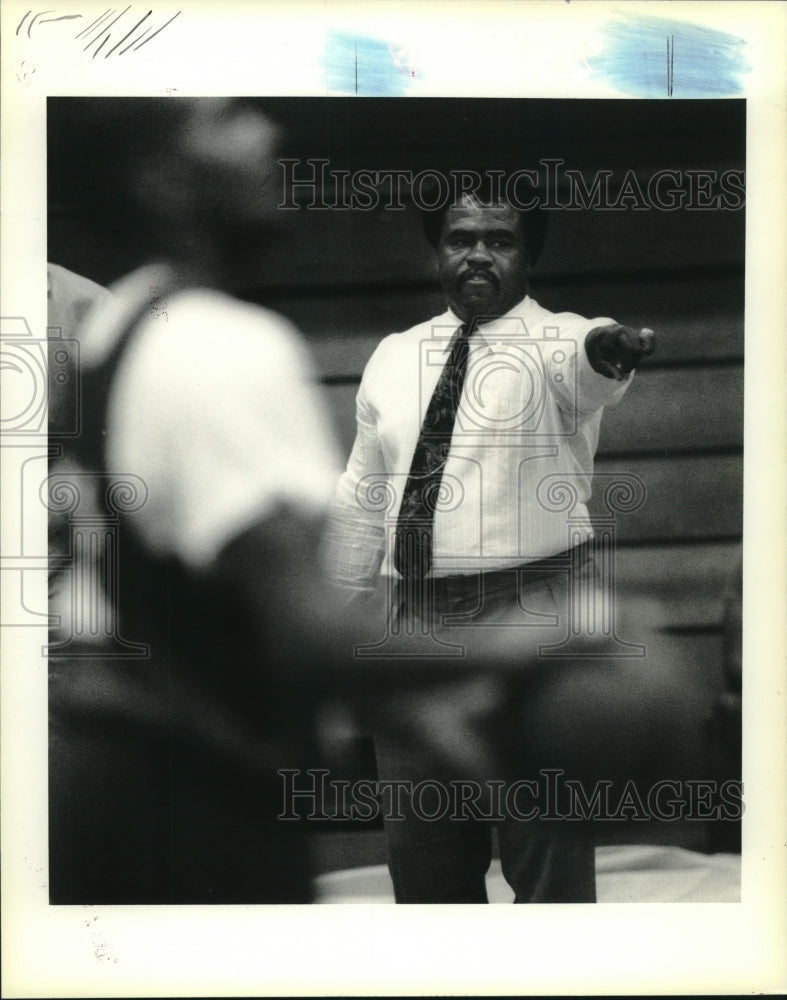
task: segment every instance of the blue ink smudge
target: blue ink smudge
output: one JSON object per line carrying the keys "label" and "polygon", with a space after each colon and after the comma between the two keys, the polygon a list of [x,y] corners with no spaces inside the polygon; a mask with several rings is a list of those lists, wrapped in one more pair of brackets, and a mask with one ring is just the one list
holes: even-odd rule
{"label": "blue ink smudge", "polygon": [[601,29],[607,43],[602,54],[586,59],[594,77],[602,77],[611,87],[633,96],[647,98],[672,96],[685,98],[724,97],[740,94],[744,89],[740,77],[751,70],[744,57],[745,42],[740,38],[721,31],[685,22],[644,15],[629,15],[624,19],[608,23]]}
{"label": "blue ink smudge", "polygon": [[385,41],[343,32],[334,31],[327,35],[321,64],[326,85],[331,92],[353,93],[363,96],[406,96],[412,79],[416,77],[416,70],[409,65],[406,51]]}

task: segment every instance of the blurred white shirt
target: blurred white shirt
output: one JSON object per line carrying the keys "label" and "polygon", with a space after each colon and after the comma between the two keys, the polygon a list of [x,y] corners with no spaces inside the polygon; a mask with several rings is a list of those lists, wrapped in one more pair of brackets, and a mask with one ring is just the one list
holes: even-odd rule
{"label": "blurred white shirt", "polygon": [[[207,565],[224,545],[281,503],[309,513],[324,513],[332,496],[340,464],[330,416],[301,337],[290,323],[277,314],[209,289],[184,289],[165,297],[160,306],[140,320],[117,372],[108,407],[108,463],[111,473],[140,476],[148,488],[148,500],[129,520],[156,555],[176,555],[194,569]],[[140,269],[111,288],[116,297],[92,314],[81,339],[85,364],[96,363],[110,350],[127,323],[154,288],[166,288],[166,274],[155,265]]]}

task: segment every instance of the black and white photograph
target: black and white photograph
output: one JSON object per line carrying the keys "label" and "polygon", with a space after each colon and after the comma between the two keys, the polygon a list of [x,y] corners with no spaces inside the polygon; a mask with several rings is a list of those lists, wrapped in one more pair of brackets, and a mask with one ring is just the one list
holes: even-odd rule
{"label": "black and white photograph", "polygon": [[[726,960],[730,981],[704,963],[717,933],[697,915],[713,912],[720,940],[735,937],[737,921],[777,909],[749,847],[765,843],[775,787],[751,775],[784,770],[758,726],[775,718],[783,613],[770,646],[761,633],[767,611],[782,605],[765,553],[783,547],[762,455],[782,456],[781,425],[766,368],[774,331],[749,325],[783,309],[783,294],[762,295],[783,246],[783,177],[774,195],[774,235],[761,233],[769,177],[759,124],[762,93],[746,94],[747,49],[681,4],[679,13],[630,5],[605,25],[608,48],[580,59],[591,80],[603,75],[609,94],[458,85],[432,90],[423,46],[333,27],[318,58],[326,93],[305,86],[174,86],[45,88],[38,101],[41,158],[30,171],[43,196],[28,241],[33,284],[47,293],[30,312],[3,281],[3,370],[16,405],[3,413],[4,480],[16,498],[4,511],[4,633],[33,654],[36,681],[7,690],[36,702],[36,834],[17,839],[59,952],[87,931],[95,965],[82,995],[139,995],[193,983],[194,966],[243,953],[234,974],[209,980],[217,996],[317,990],[319,962],[281,971],[320,931],[329,993],[457,990],[461,968],[466,992],[561,993],[570,982],[554,943],[537,973],[512,966],[484,981],[483,949],[511,957],[503,941],[628,933],[638,949],[663,932],[671,942],[647,971],[621,955],[621,974],[584,944],[585,992],[726,992],[779,981],[775,958]],[[173,7],[116,25],[121,12],[18,10],[15,39],[68,30],[92,64],[165,46],[189,16]],[[155,926],[173,938],[177,959],[155,945],[150,979],[139,962]],[[386,961],[417,941],[415,968],[386,978]],[[444,980],[439,961],[460,943],[466,953]],[[21,87],[37,86],[29,41],[28,60]],[[243,943],[271,933],[254,961]],[[371,950],[353,969],[352,939]],[[29,995],[19,972],[8,995]],[[688,973],[673,971],[679,940]],[[513,33],[526,26],[502,3]]]}
{"label": "black and white photograph", "polygon": [[[49,479],[53,590],[60,626],[50,646],[50,898],[53,903],[299,902],[364,898],[424,903],[485,903],[496,828],[495,890],[522,903],[596,901],[595,847],[602,901],[738,901],[740,840],[742,439],[745,222],[745,103],[431,99],[288,100],[76,98],[48,101],[50,329],[50,443],[59,442]],[[458,325],[477,323],[445,444],[425,416]],[[469,645],[471,658],[490,658],[485,706],[456,665]],[[478,761],[450,758],[459,725],[488,741]],[[432,546],[427,574],[405,563],[407,518],[416,524],[414,562]],[[354,719],[354,697],[372,700],[383,719]],[[95,307],[70,330],[61,314],[92,299]],[[413,455],[422,442],[448,450],[448,461]],[[502,643],[504,681],[495,692],[494,641]],[[81,367],[60,384],[69,350]],[[567,644],[587,630],[599,649]],[[379,635],[353,631],[378,615]],[[497,757],[502,771],[485,774],[480,761]],[[430,509],[423,482],[443,492]],[[418,663],[414,683],[399,659]],[[509,661],[521,660],[521,692]]]}

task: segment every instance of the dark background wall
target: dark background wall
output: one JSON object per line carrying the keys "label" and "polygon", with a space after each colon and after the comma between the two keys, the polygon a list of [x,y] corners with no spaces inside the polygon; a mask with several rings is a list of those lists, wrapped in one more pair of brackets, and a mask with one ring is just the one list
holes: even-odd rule
{"label": "dark background wall", "polygon": [[[605,416],[596,470],[635,472],[646,485],[647,500],[640,510],[618,517],[618,586],[658,600],[664,628],[680,636],[688,692],[709,707],[722,685],[721,628],[724,593],[737,562],[742,530],[742,449],[745,208],[706,210],[685,207],[675,211],[647,209],[551,211],[546,247],[532,277],[531,294],[546,308],[613,317],[626,324],[652,326],[658,334],[657,353],[638,373],[623,403]],[[678,170],[685,188],[688,171],[745,170],[745,101],[579,101],[315,98],[265,101],[289,134],[288,156],[329,158],[331,169],[516,169],[555,156],[590,182],[597,170],[611,171],[613,192],[632,169],[644,188],[657,170]],[[380,338],[443,311],[432,251],[423,237],[415,210],[319,211],[302,209],[286,213],[285,227],[273,249],[251,256],[237,280],[237,294],[272,307],[293,319],[308,339],[327,392],[344,449],[348,452],[353,439],[354,397],[363,367]],[[109,283],[139,263],[137,250],[112,223],[116,209],[101,191],[102,143],[76,145],[79,99],[49,100],[49,258],[101,283]]]}

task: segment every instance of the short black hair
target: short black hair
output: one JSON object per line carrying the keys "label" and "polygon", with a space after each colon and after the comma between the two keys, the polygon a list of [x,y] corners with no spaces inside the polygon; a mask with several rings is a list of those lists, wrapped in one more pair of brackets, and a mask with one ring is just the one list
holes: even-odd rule
{"label": "short black hair", "polygon": [[[515,205],[510,205],[517,213],[530,266],[536,263],[542,251],[545,242],[548,222],[548,215],[546,210],[537,203],[531,208],[520,208]],[[429,243],[437,250],[448,210],[452,207],[459,207],[462,202],[450,198],[439,203],[433,208],[420,207],[424,234]],[[480,207],[501,204],[511,204],[505,199],[500,199],[492,189],[492,182],[485,173],[481,173],[481,185],[469,195]]]}

